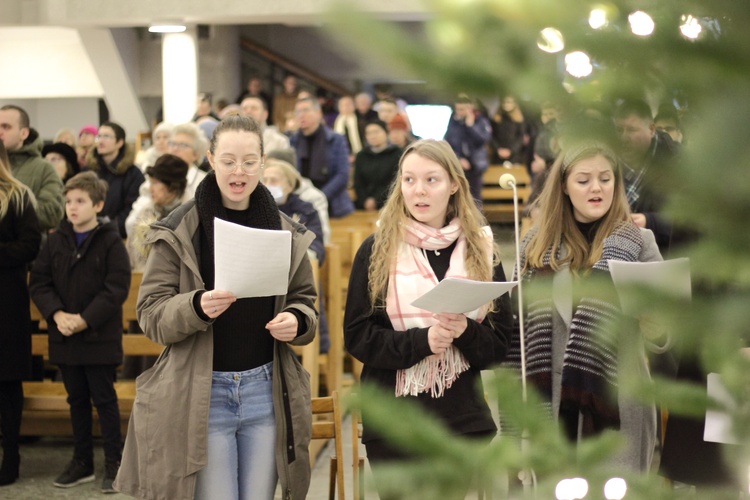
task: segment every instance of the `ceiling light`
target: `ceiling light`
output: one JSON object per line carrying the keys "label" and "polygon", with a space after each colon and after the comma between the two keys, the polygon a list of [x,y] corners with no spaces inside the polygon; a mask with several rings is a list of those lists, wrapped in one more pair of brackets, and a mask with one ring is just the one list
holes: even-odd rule
{"label": "ceiling light", "polygon": [[161,22],[159,23],[155,23],[149,26],[149,32],[154,33],[180,33],[186,31],[186,26],[177,22]]}

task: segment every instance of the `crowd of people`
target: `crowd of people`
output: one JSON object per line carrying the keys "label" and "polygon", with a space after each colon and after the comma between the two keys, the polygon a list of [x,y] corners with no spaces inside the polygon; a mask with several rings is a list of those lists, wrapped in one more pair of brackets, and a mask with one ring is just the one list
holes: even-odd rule
{"label": "crowd of people", "polygon": [[[0,328],[0,418],[3,452],[0,485],[12,484],[19,476],[19,435],[23,398],[22,381],[31,376],[29,294],[49,324],[50,362],[58,366],[68,395],[74,440],[73,460],[53,484],[64,488],[93,481],[92,402],[99,413],[106,459],[102,491],[149,497],[192,498],[272,498],[278,482],[290,498],[303,498],[309,484],[309,389],[298,360],[286,345],[310,343],[320,320],[320,336],[327,338],[324,316],[317,314],[310,259],[323,264],[331,220],[359,210],[379,212],[379,227],[359,248],[352,266],[345,311],[344,338],[348,352],[364,364],[362,378],[401,398],[410,398],[457,434],[488,444],[498,431],[481,388],[480,370],[503,365],[518,369],[521,357],[517,312],[507,294],[464,314],[434,314],[412,307],[411,302],[447,277],[506,281],[497,245],[481,209],[482,173],[493,163],[524,164],[535,184],[528,212],[534,223],[521,244],[521,266],[514,275],[531,289],[552,277],[553,287],[527,307],[525,333],[529,380],[572,443],[613,428],[626,436],[627,447],[611,461],[625,471],[648,472],[658,441],[656,405],[618,392],[619,378],[626,372],[648,379],[652,370],[675,375],[679,363],[644,339],[637,320],[629,323],[628,335],[619,335],[606,320],[623,315],[614,294],[582,296],[578,285],[596,277],[610,284],[608,261],[649,262],[666,258],[693,236],[674,226],[664,214],[664,172],[680,161],[681,117],[674,108],[661,107],[655,118],[645,101],[621,100],[610,110],[576,110],[548,101],[535,113],[512,95],[503,95],[492,115],[480,101],[462,94],[456,97],[444,140],[415,138],[401,99],[362,93],[338,98],[338,113],[288,75],[272,98],[256,76],[233,104],[216,110],[209,94],[200,94],[193,122],[155,124],[151,146],[137,154],[123,127],[111,120],[73,132],[65,129],[46,145],[22,108],[11,104],[0,108],[0,251],[0,280],[9,299],[0,305],[5,320]],[[290,231],[293,235],[288,290],[284,296],[243,298],[214,287],[214,222],[216,218],[253,228]],[[137,315],[144,334],[171,349],[140,377],[139,388],[146,395],[134,409],[123,450],[114,380],[122,360],[120,308],[126,297],[131,271],[143,272]],[[383,439],[365,419],[363,439],[379,490],[381,465],[420,458]],[[684,436],[666,434],[662,472],[675,481],[695,482],[672,449]],[[718,472],[699,481],[726,478]]]}

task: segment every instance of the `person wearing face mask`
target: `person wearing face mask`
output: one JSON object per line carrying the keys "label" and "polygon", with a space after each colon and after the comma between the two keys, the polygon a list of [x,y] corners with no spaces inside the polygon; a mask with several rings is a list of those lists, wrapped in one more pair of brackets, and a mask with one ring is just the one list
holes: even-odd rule
{"label": "person wearing face mask", "polygon": [[[609,261],[642,262],[662,260],[654,235],[650,230],[638,228],[632,221],[624,187],[622,166],[610,147],[598,141],[577,141],[566,146],[552,167],[537,204],[538,214],[520,247],[520,278],[528,295],[525,317],[525,338],[526,376],[530,387],[538,391],[544,407],[558,423],[572,444],[607,430],[618,430],[623,437],[625,446],[608,459],[608,464],[625,472],[645,472],[649,470],[656,440],[656,406],[620,389],[623,376],[651,379],[645,353],[647,347],[657,349],[656,345],[648,342],[637,321],[623,316],[609,270]],[[515,328],[507,363],[520,370],[520,330]],[[589,286],[594,280],[598,286],[594,294]]]}
{"label": "person wearing face mask", "polygon": [[323,233],[321,221],[316,210],[311,203],[302,200],[297,194],[293,192],[299,175],[291,165],[283,161],[270,158],[266,160],[261,180],[273,196],[280,211],[295,221],[300,223],[315,234],[315,240],[311,243],[309,250],[322,266],[325,257],[325,250],[323,240]]}

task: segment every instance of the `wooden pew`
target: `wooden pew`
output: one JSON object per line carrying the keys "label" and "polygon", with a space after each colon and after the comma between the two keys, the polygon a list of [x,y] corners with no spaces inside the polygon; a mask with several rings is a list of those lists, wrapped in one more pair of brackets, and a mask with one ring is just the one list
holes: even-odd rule
{"label": "wooden pew", "polygon": [[[21,430],[22,435],[68,436],[72,434],[67,394],[61,381],[43,381],[23,382],[24,396],[24,405]],[[121,428],[124,435],[127,430],[128,421],[135,397],[135,380],[122,380],[115,382],[115,389],[117,393],[121,417]],[[141,334],[124,334],[123,339],[123,350],[126,355],[159,355],[164,348]],[[49,350],[47,334],[32,334],[32,354],[48,357]],[[98,416],[95,410],[93,416],[95,423],[93,430],[95,435],[99,435]]]}
{"label": "wooden pew", "polygon": [[519,202],[519,211],[523,210],[531,192],[531,180],[525,165],[515,165],[509,168],[502,165],[490,165],[483,175],[482,197],[484,214],[489,222],[510,222],[514,221],[513,210],[513,191],[499,187],[498,183],[500,176],[506,173],[512,174],[516,179]]}
{"label": "wooden pew", "polygon": [[340,390],[343,374],[344,343],[343,336],[343,323],[344,301],[341,291],[343,287],[342,278],[341,251],[336,244],[328,244],[326,248],[326,259],[321,270],[321,277],[327,317],[330,343],[328,353],[320,355],[320,372],[324,377],[328,395]]}
{"label": "wooden pew", "polygon": [[131,281],[128,295],[122,306],[123,331],[128,332],[130,331],[130,322],[133,321],[137,323],[137,317],[136,308],[138,295],[143,276],[141,272],[134,271],[131,275]]}
{"label": "wooden pew", "polygon": [[[319,352],[320,341],[319,336],[319,327],[316,331],[314,340],[306,345],[300,346],[291,345],[293,350],[300,358],[302,366],[310,375],[310,382],[311,396],[316,398],[319,394],[320,355]],[[319,283],[319,267],[317,259],[311,259],[311,266],[313,271],[314,281],[317,289],[320,290]],[[319,308],[319,298],[314,305]]]}

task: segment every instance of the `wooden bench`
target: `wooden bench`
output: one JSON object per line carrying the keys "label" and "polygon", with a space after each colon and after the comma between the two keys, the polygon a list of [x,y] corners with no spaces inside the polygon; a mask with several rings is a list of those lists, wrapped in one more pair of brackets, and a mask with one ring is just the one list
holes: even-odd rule
{"label": "wooden bench", "polygon": [[[311,396],[316,397],[319,393],[319,387],[320,359],[319,348],[320,343],[319,336],[319,324],[315,336],[312,342],[302,346],[291,345],[293,350],[300,358],[302,366],[310,375],[310,382]],[[319,267],[317,259],[311,259],[311,265],[316,289],[320,290],[319,283]],[[315,306],[319,308],[319,299],[316,299]]]}
{"label": "wooden bench", "polygon": [[[21,435],[67,436],[72,433],[67,395],[62,382],[45,380],[45,381],[23,382],[24,396],[24,405],[21,429]],[[164,348],[141,334],[124,334],[122,340],[125,355],[158,356]],[[121,417],[121,426],[123,434],[127,431],[128,421],[135,397],[135,380],[123,380],[115,382],[115,389],[117,393]],[[47,334],[32,334],[32,354],[48,358],[49,348]],[[99,432],[98,415],[94,410],[93,415],[95,424],[93,430],[96,436]]]}
{"label": "wooden bench", "polygon": [[[379,216],[378,212],[355,211],[355,212],[341,219],[332,219],[331,224],[331,242],[341,247],[341,280],[342,336],[343,338],[343,309],[348,291],[349,277],[354,259],[359,248],[366,238],[376,230],[376,223]],[[358,360],[351,358],[352,374],[357,381],[363,366]]]}
{"label": "wooden bench", "polygon": [[493,223],[510,222],[514,221],[513,208],[513,190],[501,188],[498,183],[500,176],[506,173],[512,174],[516,180],[519,202],[519,211],[522,211],[531,193],[531,180],[525,165],[515,165],[511,167],[506,167],[502,165],[490,165],[483,175],[483,185],[481,194],[483,203],[483,211],[488,221]]}
{"label": "wooden bench", "polygon": [[341,389],[343,370],[344,347],[343,342],[343,301],[341,293],[341,263],[340,250],[337,245],[329,244],[325,246],[326,258],[319,271],[321,285],[318,289],[322,292],[328,324],[329,338],[329,349],[327,353],[319,353],[319,339],[316,335],[316,341],[307,346],[295,346],[294,350],[301,358],[303,366],[311,374],[311,389],[313,397],[320,395],[318,377],[323,376],[328,394]]}

